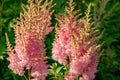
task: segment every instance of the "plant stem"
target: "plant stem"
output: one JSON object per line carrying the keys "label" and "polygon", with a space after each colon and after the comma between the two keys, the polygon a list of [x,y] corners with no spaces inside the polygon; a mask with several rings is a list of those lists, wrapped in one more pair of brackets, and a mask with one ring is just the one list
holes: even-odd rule
{"label": "plant stem", "polygon": [[23,75],[26,80],[28,80],[26,76],[24,75]]}
{"label": "plant stem", "polygon": [[31,76],[31,73],[29,68],[28,70],[28,80],[30,80]]}

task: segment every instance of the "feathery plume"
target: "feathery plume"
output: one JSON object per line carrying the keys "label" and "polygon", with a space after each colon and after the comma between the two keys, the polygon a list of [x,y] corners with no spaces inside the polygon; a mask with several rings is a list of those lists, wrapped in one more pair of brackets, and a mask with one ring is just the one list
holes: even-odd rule
{"label": "feathery plume", "polygon": [[[23,76],[25,72],[24,69],[26,68],[29,72],[29,76],[28,80],[32,80],[31,77],[33,77],[33,80],[45,80],[46,77],[48,73],[48,67],[47,63],[45,59],[45,51],[44,38],[48,33],[52,31],[51,22],[51,16],[53,12],[51,9],[53,7],[52,2],[47,0],[42,4],[43,0],[28,0],[28,4],[26,5],[22,5],[23,13],[20,13],[20,17],[16,20],[16,26],[14,27],[15,37],[15,44],[14,48],[11,48],[10,44],[8,43],[8,47],[9,51],[8,53],[9,57],[7,58],[10,62],[9,66],[8,67],[15,73],[21,76]],[[5,39],[7,39],[7,43],[8,42],[8,38]]]}
{"label": "feathery plume", "polygon": [[[96,69],[98,62],[98,57],[97,53],[100,47],[101,46],[95,43],[99,40],[100,36],[98,36],[95,34],[99,32],[98,31],[96,28],[92,27],[91,28],[92,23],[90,23],[90,5],[89,5],[87,10],[86,11],[86,16],[80,19],[79,20],[79,16],[78,11],[74,11],[75,6],[75,2],[74,4],[73,0],[70,0],[68,4],[70,6],[66,7],[66,14],[58,15],[56,19],[57,19],[58,23],[58,25],[56,27],[56,35],[55,39],[53,43],[52,55],[53,59],[58,61],[60,63],[64,65],[70,64],[70,69],[68,74],[67,72],[65,79],[68,80],[74,80],[76,76],[80,76],[79,80],[90,80],[94,78],[95,77],[94,73],[95,74],[97,70]],[[67,58],[69,58],[70,62],[67,61]]]}

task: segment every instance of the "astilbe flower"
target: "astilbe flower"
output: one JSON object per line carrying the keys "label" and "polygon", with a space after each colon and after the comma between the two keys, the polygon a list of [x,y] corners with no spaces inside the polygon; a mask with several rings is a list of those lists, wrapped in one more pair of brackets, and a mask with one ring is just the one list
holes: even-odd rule
{"label": "astilbe flower", "polygon": [[15,35],[15,46],[13,47],[12,48],[9,42],[8,38],[6,38],[8,43],[8,53],[9,57],[7,58],[10,62],[9,66],[8,67],[15,73],[21,76],[23,76],[25,72],[24,69],[26,68],[28,70],[29,76],[28,80],[30,80],[32,76],[33,78],[33,80],[45,80],[46,77],[48,73],[48,67],[47,63],[45,59],[45,51],[44,38],[48,33],[52,31],[52,28],[50,27],[51,23],[51,16],[53,11],[51,11],[52,5],[52,1],[45,0],[44,5],[42,0],[28,0],[28,4],[26,5],[22,5],[23,13],[20,13],[20,17],[16,20],[16,26],[14,27]]}
{"label": "astilbe flower", "polygon": [[[58,61],[60,63],[64,65],[70,64],[70,68],[69,73],[66,74],[65,79],[68,80],[73,80],[77,77],[75,76],[80,76],[79,80],[90,80],[94,78],[95,77],[94,73],[95,74],[97,70],[96,69],[98,62],[98,54],[97,54],[100,47],[100,45],[96,44],[96,43],[100,37],[101,36],[97,36],[98,32],[97,28],[93,27],[91,27],[90,18],[90,5],[89,5],[87,10],[86,11],[86,16],[80,19],[79,20],[79,16],[78,11],[74,11],[75,3],[74,4],[72,0],[70,0],[69,5],[69,7],[66,7],[66,14],[58,15],[56,19],[57,19],[58,23],[58,25],[56,27],[56,35],[55,39],[53,43],[52,55],[53,59]],[[69,61],[68,63],[68,59],[69,57]]]}

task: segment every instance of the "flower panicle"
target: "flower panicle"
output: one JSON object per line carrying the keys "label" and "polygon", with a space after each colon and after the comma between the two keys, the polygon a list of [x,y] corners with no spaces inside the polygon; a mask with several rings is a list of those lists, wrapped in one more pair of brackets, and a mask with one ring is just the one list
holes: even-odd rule
{"label": "flower panicle", "polygon": [[[91,18],[91,13],[90,15],[91,7],[91,3],[88,7],[88,8],[85,13],[86,13],[86,17],[85,15],[84,17],[79,19],[78,16],[79,18],[78,10],[77,12],[74,10],[75,6],[75,2],[74,4],[73,0],[70,0],[68,3],[68,5],[70,6],[66,7],[66,13],[68,14],[57,15],[57,17],[56,19],[58,22],[56,30],[56,34],[57,36],[54,41],[53,44],[52,55],[53,59],[58,61],[60,63],[64,65],[70,64],[70,69],[68,75],[67,73],[65,79],[67,80],[72,79],[70,80],[74,80],[75,76],[79,76],[82,75],[82,77],[80,77],[80,80],[90,80],[94,78],[96,76],[94,75],[97,71],[96,69],[98,62],[98,54],[97,54],[99,50],[101,45],[95,43],[100,39],[101,35],[99,35],[99,31],[97,28],[92,27]],[[67,61],[67,58],[69,58],[70,62]],[[98,35],[96,35],[97,33]]]}
{"label": "flower panicle", "polygon": [[11,51],[12,51],[12,49],[8,36],[6,32],[5,35],[7,44],[8,52]]}
{"label": "flower panicle", "polygon": [[46,0],[43,4],[43,0],[28,0],[28,4],[26,5],[22,5],[23,12],[21,12],[19,18],[16,19],[16,26],[14,27],[15,37],[15,45],[13,49],[11,51],[11,46],[7,37],[7,35],[6,34],[6,39],[8,47],[8,54],[11,53],[7,59],[11,62],[10,63],[8,67],[15,73],[21,76],[24,76],[25,70],[24,72],[25,67],[29,72],[30,69],[30,73],[27,74],[30,75],[28,79],[31,79],[31,77],[38,80],[45,80],[46,77],[48,73],[48,67],[47,62],[45,58],[45,52],[46,54],[44,40],[45,35],[46,35],[50,32],[51,32],[53,28],[51,26],[51,18],[53,11],[51,11],[52,6],[53,8],[52,1]]}

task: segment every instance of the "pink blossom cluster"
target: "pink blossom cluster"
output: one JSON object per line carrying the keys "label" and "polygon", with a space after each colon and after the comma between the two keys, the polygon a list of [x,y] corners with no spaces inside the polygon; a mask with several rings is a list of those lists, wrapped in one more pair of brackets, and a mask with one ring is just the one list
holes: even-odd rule
{"label": "pink blossom cluster", "polygon": [[[45,80],[46,77],[48,73],[48,66],[46,61],[45,58],[46,50],[45,52],[44,38],[48,33],[52,31],[52,28],[50,27],[51,23],[51,17],[52,13],[50,11],[50,2],[48,5],[48,2],[46,2],[41,6],[44,6],[44,8],[38,9],[38,7],[34,6],[32,6],[32,10],[31,7],[30,9],[31,5],[26,9],[29,9],[22,14],[21,13],[19,20],[18,19],[15,29],[14,27],[15,33],[15,44],[14,48],[10,48],[12,49],[8,52],[9,57],[7,58],[10,62],[9,66],[8,67],[15,73],[19,75],[23,76],[25,72],[24,70],[26,69],[30,71],[30,76],[34,78],[30,80]],[[30,4],[34,5],[35,4],[31,3]],[[35,12],[30,12],[33,10]],[[36,3],[38,4],[40,3]],[[37,11],[38,10],[40,11]]]}
{"label": "pink blossom cluster", "polygon": [[[52,55],[53,59],[58,61],[60,63],[64,65],[69,64],[67,60],[68,57],[70,60],[70,70],[68,75],[66,75],[66,80],[74,80],[75,76],[77,75],[81,75],[83,76],[79,79],[82,80],[89,80],[94,78],[95,77],[94,74],[96,71],[97,63],[98,59],[97,54],[97,50],[93,48],[92,49],[93,43],[94,42],[88,43],[86,43],[90,41],[90,39],[84,40],[87,42],[84,42],[80,41],[80,35],[81,35],[79,30],[82,29],[83,26],[79,26],[83,23],[79,24],[76,24],[78,23],[72,22],[69,26],[69,22],[65,23],[66,24],[62,23],[64,21],[60,21],[62,22],[59,22],[59,27],[56,31],[56,38],[54,42],[53,43]],[[76,34],[76,36],[75,36],[72,34]],[[76,39],[78,38],[78,43]]]}
{"label": "pink blossom cluster", "polygon": [[[58,25],[56,29],[56,37],[53,43],[52,54],[53,59],[56,60],[60,63],[64,65],[70,65],[70,68],[69,73],[66,74],[65,79],[68,80],[73,80],[77,77],[75,76],[80,76],[79,80],[90,80],[94,78],[95,77],[95,73],[97,72],[96,68],[98,63],[98,57],[97,53],[98,49],[95,45],[96,39],[91,37],[92,36],[89,31],[90,29],[90,27],[89,22],[83,23],[86,21],[78,20],[75,17],[75,16],[74,12],[68,12],[68,15],[61,15],[57,17]],[[69,57],[69,62],[68,60]],[[86,28],[87,26],[87,30]]]}

